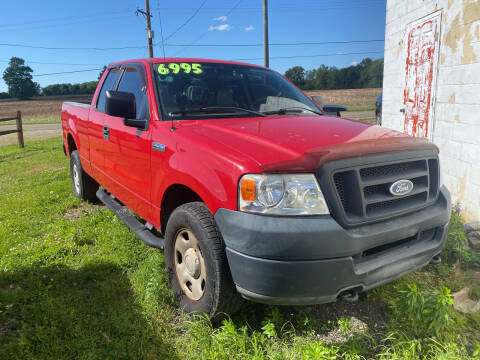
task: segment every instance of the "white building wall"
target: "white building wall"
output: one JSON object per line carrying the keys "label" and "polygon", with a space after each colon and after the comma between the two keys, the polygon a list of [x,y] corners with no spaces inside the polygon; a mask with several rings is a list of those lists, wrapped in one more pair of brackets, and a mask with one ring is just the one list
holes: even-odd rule
{"label": "white building wall", "polygon": [[440,149],[442,181],[450,190],[453,204],[459,205],[467,221],[480,220],[480,0],[387,0],[387,5],[384,72],[382,126],[402,131],[404,130],[404,115],[399,111],[404,107],[403,95],[406,63],[405,65],[407,25],[437,11],[441,11],[442,17],[440,32],[440,48],[437,74],[436,95],[433,101],[433,141]]}

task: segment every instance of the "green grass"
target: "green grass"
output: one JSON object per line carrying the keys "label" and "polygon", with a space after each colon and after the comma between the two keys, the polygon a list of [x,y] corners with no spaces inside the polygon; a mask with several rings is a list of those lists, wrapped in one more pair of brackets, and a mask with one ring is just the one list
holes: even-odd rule
{"label": "green grass", "polygon": [[[130,232],[113,213],[101,206],[80,202],[72,194],[68,171],[68,161],[61,152],[61,138],[27,143],[24,150],[14,145],[0,148],[0,359],[302,359],[361,359],[366,358],[389,359],[473,359],[480,353],[480,314],[465,316],[454,311],[448,303],[437,305],[436,299],[446,299],[442,286],[457,291],[470,281],[476,262],[470,262],[463,267],[448,263],[427,268],[363,295],[357,304],[338,303],[306,307],[278,307],[246,303],[237,315],[215,326],[205,317],[184,315],[175,307],[164,269],[163,253],[147,247]],[[429,311],[430,319],[436,319],[435,312],[450,319],[441,323],[442,335],[430,329],[418,311]],[[461,219],[455,215],[447,248],[455,252],[464,239],[458,234]],[[410,318],[423,331],[415,333],[407,323],[398,321],[398,315],[410,307],[414,310]],[[413,304],[408,304],[392,300],[400,298],[413,283],[417,288]],[[461,261],[474,257],[462,252],[449,258]]]}

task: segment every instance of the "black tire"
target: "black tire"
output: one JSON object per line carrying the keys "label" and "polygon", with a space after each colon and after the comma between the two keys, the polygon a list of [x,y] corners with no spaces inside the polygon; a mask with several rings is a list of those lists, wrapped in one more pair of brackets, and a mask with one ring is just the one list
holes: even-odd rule
{"label": "black tire", "polygon": [[[226,314],[231,315],[238,310],[242,303],[242,299],[236,290],[231,276],[226,256],[224,242],[214,219],[211,213],[203,202],[192,202],[180,206],[174,210],[167,223],[165,235],[165,260],[168,277],[174,293],[176,301],[186,312],[206,313],[211,319],[220,319]],[[192,292],[188,295],[180,283],[181,275],[177,274],[178,263],[185,260],[178,257],[180,253],[175,247],[180,235],[184,231],[191,231],[196,238],[199,249],[199,253],[204,265],[205,275],[196,275],[205,277],[202,283],[202,296],[198,299],[192,299]]]}
{"label": "black tire", "polygon": [[82,200],[85,200],[93,202],[96,201],[96,192],[100,185],[83,170],[78,152],[79,151],[74,150],[70,155],[70,172],[73,190],[76,197]]}

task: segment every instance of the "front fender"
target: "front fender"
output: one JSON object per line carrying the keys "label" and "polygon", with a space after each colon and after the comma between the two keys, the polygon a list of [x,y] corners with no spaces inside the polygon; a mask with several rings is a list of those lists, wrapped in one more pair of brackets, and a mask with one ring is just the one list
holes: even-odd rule
{"label": "front fender", "polygon": [[154,179],[161,179],[157,187],[155,184],[152,190],[152,202],[159,207],[162,201],[163,195],[170,186],[177,184],[183,185],[189,188],[193,191],[202,199],[213,214],[221,207],[236,210],[237,204],[236,196],[238,179],[240,175],[240,169],[236,168],[233,164],[229,164],[214,156],[203,156],[198,152],[175,152],[170,157],[165,167],[165,172],[154,168]]}

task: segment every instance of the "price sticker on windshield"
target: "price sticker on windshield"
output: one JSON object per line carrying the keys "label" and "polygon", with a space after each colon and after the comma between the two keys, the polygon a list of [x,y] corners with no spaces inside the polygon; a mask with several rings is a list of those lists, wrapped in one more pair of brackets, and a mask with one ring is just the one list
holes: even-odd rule
{"label": "price sticker on windshield", "polygon": [[201,64],[195,63],[187,63],[181,62],[183,63],[163,63],[159,64],[157,72],[162,75],[173,74],[175,75],[181,73],[190,74],[188,73],[199,74],[203,73],[203,68],[202,70]]}

